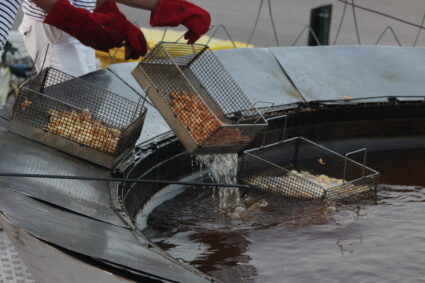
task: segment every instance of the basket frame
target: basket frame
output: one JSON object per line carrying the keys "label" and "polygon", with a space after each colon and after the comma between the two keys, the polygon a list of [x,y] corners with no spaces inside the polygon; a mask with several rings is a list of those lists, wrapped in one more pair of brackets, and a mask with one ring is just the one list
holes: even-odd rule
{"label": "basket frame", "polygon": [[[202,143],[198,143],[179,118],[177,118],[165,96],[160,91],[143,67],[144,60],[134,69],[132,73],[136,80],[145,90],[146,94],[150,99],[182,143],[190,153],[197,154],[226,153],[237,152],[249,144],[249,142],[222,145],[214,142],[214,138],[221,132],[230,131],[240,129],[244,132],[253,131],[255,135],[260,133],[268,125],[262,113],[251,103],[252,108],[244,110],[249,113],[256,113],[255,123],[249,124],[239,123],[242,118],[235,124],[222,113],[220,105],[210,96],[208,92],[197,79],[195,75],[191,81],[181,68],[189,68],[190,64],[196,61],[203,52],[210,52],[219,63],[221,68],[225,69],[228,75],[228,71],[207,45],[196,44],[196,46],[202,47],[202,50],[184,66],[180,66],[172,55],[168,50],[164,50],[172,64],[168,67],[174,69],[184,81],[183,83],[189,87],[189,90],[197,96],[207,108],[210,113],[216,120],[220,122],[220,126],[218,127],[203,140]],[[243,92],[241,88],[235,83],[234,85],[245,99],[249,100]],[[153,49],[160,48],[164,44],[170,44],[166,42],[162,42],[157,44]],[[197,87],[192,83],[194,82],[200,85]],[[215,113],[221,113],[220,117]],[[250,141],[254,138],[253,136]]]}
{"label": "basket frame", "polygon": [[[377,171],[362,164],[352,159],[338,153],[321,145],[302,137],[295,137],[257,148],[250,149],[243,152],[242,161],[238,174],[240,183],[250,185],[259,189],[270,191],[270,188],[266,188],[268,178],[273,180],[273,177],[265,177],[265,174],[258,174],[257,178],[265,178],[254,183],[245,168],[250,159],[255,160],[258,164],[262,164],[270,170],[276,170],[280,176],[287,176],[294,180],[293,185],[291,182],[285,183],[286,186],[284,194],[289,197],[304,199],[317,199],[346,200],[352,198],[361,193],[373,192],[375,197],[380,174]],[[269,149],[299,141],[306,142],[315,147],[328,153],[332,156],[350,162],[351,165],[362,169],[362,172],[367,171],[370,173],[348,181],[343,179],[343,183],[327,187],[292,172],[283,166],[270,161],[255,154],[262,150]],[[355,188],[361,186],[368,186],[369,189],[357,190]],[[346,171],[346,166],[340,171],[341,175],[345,175]],[[297,157],[294,157],[294,163],[298,163]],[[279,189],[275,193],[279,194]],[[295,147],[300,146],[295,144]],[[295,150],[299,150],[297,147]]]}
{"label": "basket frame", "polygon": [[[11,118],[9,125],[9,131],[20,135],[43,144],[107,168],[112,168],[125,156],[131,151],[139,136],[143,126],[147,110],[143,104],[133,102],[110,91],[104,89],[96,85],[74,77],[54,68],[46,68],[38,74],[31,78],[21,85],[18,96],[12,109]],[[75,111],[78,113],[87,112],[92,116],[94,121],[99,121],[107,127],[121,129],[122,133],[116,152],[105,152],[54,133],[49,132],[40,127],[36,126],[30,122],[27,115],[22,113],[26,110],[20,109],[23,98],[28,98],[28,96],[40,101],[47,101],[48,105],[53,105],[58,107],[54,110],[69,111]],[[128,123],[120,122],[120,125],[110,123],[114,118],[106,117],[105,113],[101,114],[90,110],[86,110],[77,105],[53,97],[44,91],[47,87],[69,82],[71,80],[83,83],[85,87],[92,88],[105,93],[113,98],[135,106],[134,113]],[[56,72],[60,75],[64,75],[66,79],[57,83],[45,86],[45,84],[50,72]],[[31,111],[36,119],[49,121],[47,112],[40,108],[35,107]]]}

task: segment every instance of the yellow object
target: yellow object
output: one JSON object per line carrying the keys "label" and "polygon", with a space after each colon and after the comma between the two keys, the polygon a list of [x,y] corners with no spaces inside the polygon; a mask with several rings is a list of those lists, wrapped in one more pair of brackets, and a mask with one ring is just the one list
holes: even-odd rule
{"label": "yellow object", "polygon": [[[148,44],[148,48],[152,48],[158,43],[162,41],[174,42],[178,40],[181,42],[185,42],[183,35],[185,31],[179,31],[171,30],[140,28],[144,34]],[[247,45],[246,43],[234,41],[217,39],[218,38],[212,38],[204,34],[196,43],[203,44],[207,44],[212,50],[231,49],[236,48],[255,47],[252,45]],[[140,60],[125,60],[125,52],[124,48],[118,48],[112,50],[108,53],[96,50],[96,57],[101,60],[102,69],[106,69],[109,64],[138,61]]]}

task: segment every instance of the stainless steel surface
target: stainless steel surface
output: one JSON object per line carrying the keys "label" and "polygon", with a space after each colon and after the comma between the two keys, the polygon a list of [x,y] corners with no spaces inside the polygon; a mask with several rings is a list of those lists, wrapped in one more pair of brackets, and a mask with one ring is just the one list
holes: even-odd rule
{"label": "stainless steel surface", "polygon": [[[0,229],[0,282],[5,283],[35,283],[34,279],[28,270],[12,243],[9,239],[5,231],[3,231]],[[0,227],[2,226],[2,221],[0,221]],[[7,227],[3,228],[7,230]]]}
{"label": "stainless steel surface", "polygon": [[[263,101],[268,101],[278,105],[282,105],[302,102],[303,100],[297,91],[292,85],[283,71],[281,67],[270,50],[266,48],[247,48],[241,49],[220,50],[216,51],[218,57],[237,83],[252,102]],[[264,107],[266,105],[260,105]]]}
{"label": "stainless steel surface", "polygon": [[154,278],[162,278],[166,281],[191,282],[206,282],[206,278],[197,270],[169,258],[160,250],[149,245],[147,241],[130,230],[108,224],[54,207],[21,194],[4,189],[0,193],[0,207],[2,212],[9,221],[18,227],[25,227],[25,232],[45,241],[84,255],[128,268]]}
{"label": "stainless steel surface", "polygon": [[[79,78],[85,81],[99,86],[111,92],[119,94],[119,95],[136,103],[138,102],[140,97],[139,93],[143,95],[144,93],[141,87],[137,83],[131,75],[131,71],[137,66],[137,62],[130,62],[128,63],[123,63],[111,65],[108,66],[108,69],[103,70],[99,70],[85,75],[80,77]],[[136,90],[136,93],[128,87],[122,80],[123,80]]]}
{"label": "stainless steel surface", "polygon": [[213,153],[236,152],[250,143],[251,141],[267,124],[263,117],[244,94],[242,90],[233,79],[211,49],[204,45],[197,45],[189,46],[185,44],[163,42],[155,47],[141,62],[136,68],[133,73],[136,79],[144,89],[148,89],[147,94],[190,153]]}
{"label": "stainless steel surface", "polygon": [[[72,245],[76,249],[84,251],[79,245],[85,246],[87,242],[83,241],[79,242],[80,238],[73,238],[75,233],[83,234],[86,240],[91,239],[103,244],[94,244],[97,255],[101,254],[103,258],[112,258],[109,253],[99,252],[98,246],[102,245],[105,249],[121,243],[113,242],[123,239],[114,235],[116,230],[110,232],[109,227],[125,226],[109,206],[109,189],[107,184],[89,182],[40,180],[36,181],[27,179],[15,180],[1,178],[0,183],[1,191],[8,188],[22,192],[36,199],[24,198],[31,201],[26,212],[20,207],[27,208],[0,195],[0,211],[6,206],[9,211],[17,214],[25,212],[21,217],[33,218],[38,213],[43,215],[34,223],[29,223],[30,219],[19,219],[20,227],[41,233],[46,241],[52,240],[61,245]],[[6,120],[0,117],[0,171],[14,171],[28,173],[42,173],[103,176],[108,176],[110,171],[40,144],[5,131]],[[170,129],[159,114],[149,120],[149,114],[153,113],[153,106],[147,116],[144,130],[139,140],[147,141],[160,135]],[[393,149],[399,147],[401,143],[412,148],[423,146],[423,138],[413,138],[405,139],[401,138],[380,139],[372,144],[379,144],[380,149]],[[238,77],[238,73],[244,70],[248,73],[268,68],[268,64],[260,64],[263,60],[258,59],[257,64],[249,69],[233,65],[235,69],[230,72],[244,90],[255,89],[250,84],[250,80],[243,81],[244,74]],[[106,71],[100,71],[88,75],[93,82],[109,84],[111,88],[118,87],[129,88],[117,80],[110,79],[113,75]],[[384,65],[394,61],[403,70],[415,65],[397,59],[399,48],[389,48],[387,52],[383,52],[387,59]],[[343,145],[346,151],[356,148],[364,143],[363,137],[346,140]],[[229,60],[233,57],[239,57],[239,52],[248,52],[244,50],[223,50],[218,53],[219,58]],[[297,66],[298,70],[309,69],[309,63],[320,69],[321,58],[315,57],[310,59],[307,65]],[[251,66],[250,57],[241,55],[239,60],[234,60],[236,65],[245,66]],[[320,92],[320,100],[326,100],[334,99],[334,93]],[[32,204],[39,203],[36,198],[58,206],[51,212],[49,204],[45,204],[41,207]],[[88,220],[101,224],[109,229],[97,231],[97,226],[86,225]],[[132,68],[130,63],[115,65],[121,69],[126,70],[126,74],[130,74]],[[321,78],[315,76],[308,82],[314,86],[322,86]],[[124,262],[124,253],[137,245],[132,242],[128,248],[123,247],[119,253]],[[407,56],[413,57],[417,53],[417,49],[403,48]],[[142,252],[136,256],[131,252],[129,259],[133,263],[143,256]],[[258,96],[256,100],[265,100],[266,94],[252,92],[253,97]],[[288,51],[292,54],[298,50],[301,56],[305,52],[303,48],[295,48]],[[278,92],[280,74],[277,79],[269,84],[276,86],[276,94]],[[61,240],[54,232],[66,230]],[[7,117],[9,111],[0,109],[0,116]],[[293,99],[286,92],[282,101]],[[56,215],[57,211],[66,215],[72,215],[72,218]],[[354,52],[354,49],[367,47],[343,47]],[[409,99],[407,94],[400,94],[400,99]],[[343,105],[350,102],[340,101],[334,104]],[[328,141],[327,146],[334,146],[335,141]],[[386,47],[374,47],[378,52]],[[162,267],[168,270],[168,260]],[[422,90],[423,86],[417,83],[417,89]],[[363,101],[371,101],[370,95]],[[353,69],[353,74],[362,71]],[[65,219],[65,223],[60,223],[61,219]],[[47,223],[52,216],[52,223]],[[277,94],[275,99],[281,98]],[[69,221],[72,225],[69,230]],[[416,56],[421,60],[422,56]]]}
{"label": "stainless steel surface", "polygon": [[135,103],[118,95],[49,67],[20,87],[20,92],[13,109],[13,117],[10,124],[10,130],[16,133],[79,157],[103,166],[110,168],[130,149],[139,137],[144,120],[143,103]]}
{"label": "stainless steel surface", "polygon": [[379,46],[329,46],[325,47],[269,48],[301,93],[309,101],[332,100],[343,100],[345,96],[354,99],[362,98],[395,96],[399,97],[416,96],[424,96],[425,73],[423,69],[425,62],[425,48],[417,48],[387,47]]}
{"label": "stainless steel surface", "polygon": [[[331,47],[296,47],[233,49],[215,51],[217,56],[251,101],[269,101],[278,106],[286,105],[290,108],[295,108],[302,99],[291,84],[288,78],[282,71],[283,68],[308,101],[319,101],[328,105],[343,105],[388,102],[387,96],[396,94],[399,101],[421,101],[425,97],[425,93],[417,93],[424,89],[420,61],[424,61],[423,48],[410,48],[375,46],[335,46]],[[148,110],[143,132],[138,142],[144,142],[171,130],[169,126],[155,109],[147,104]],[[137,99],[136,95],[121,82],[105,71],[99,71],[88,75],[93,83],[100,84],[107,89],[119,93],[127,93]],[[141,89],[130,73],[138,63],[122,63],[108,66],[109,68],[132,84],[132,88]],[[395,77],[390,75],[394,71]],[[276,59],[280,62],[281,66],[277,63]]]}
{"label": "stainless steel surface", "polygon": [[[35,198],[40,199],[45,201],[86,216],[115,225],[127,227],[115,213],[110,206],[109,189],[108,183],[102,182],[95,182],[43,179],[11,178],[3,177],[0,180],[0,190],[8,188],[24,193]],[[75,176],[84,175],[103,177],[109,177],[109,171],[105,169],[49,147],[9,132],[5,128],[7,124],[4,120],[0,120],[0,171],[5,172],[11,172],[41,174],[56,174],[60,175],[67,174]]]}
{"label": "stainless steel surface", "polygon": [[[71,256],[60,250],[32,236],[11,223],[4,215],[0,214],[0,222],[4,227],[4,232],[9,253],[0,254],[1,259],[11,257],[10,263],[15,269],[12,275],[14,275],[13,280],[8,280],[10,276],[6,273],[1,272],[1,266],[8,262],[0,261],[0,282],[9,283],[31,283],[35,282],[48,283],[63,283],[78,282],[103,283],[134,282],[121,277],[82,261],[75,257]],[[24,262],[28,264],[28,269],[25,267]],[[6,279],[2,282],[2,274]],[[10,240],[7,239],[6,234],[10,236]]]}
{"label": "stainless steel surface", "polygon": [[351,159],[301,137],[296,137],[262,147],[245,151],[242,158],[242,162],[239,173],[239,177],[241,182],[263,190],[269,192],[288,197],[308,199],[355,200],[365,196],[374,200],[379,179],[379,173]]}

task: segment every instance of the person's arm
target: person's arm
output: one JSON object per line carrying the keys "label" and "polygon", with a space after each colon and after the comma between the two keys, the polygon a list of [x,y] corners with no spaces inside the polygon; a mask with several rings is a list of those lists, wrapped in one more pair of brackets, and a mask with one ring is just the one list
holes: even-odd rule
{"label": "person's arm", "polygon": [[93,13],[109,14],[113,14],[117,20],[108,23],[108,28],[126,36],[126,59],[136,59],[140,56],[144,56],[147,51],[147,44],[142,32],[127,19],[123,13],[121,13],[115,2],[120,2],[120,3],[147,10],[151,10],[150,22],[151,26],[177,26],[181,24],[188,28],[184,38],[188,40],[188,43],[192,44],[197,40],[205,33],[209,30],[211,20],[210,15],[207,11],[185,0],[97,0],[97,7]]}
{"label": "person's arm", "polygon": [[32,0],[40,7],[48,12],[45,22],[65,31],[80,40],[82,43],[97,49],[105,51],[113,47],[123,46],[123,40],[128,49],[126,51],[126,57],[134,59],[140,56],[145,56],[147,49],[147,45],[144,37],[139,28],[130,23],[119,10],[114,2],[118,2],[135,7],[151,10],[150,24],[154,27],[159,26],[172,26],[185,25],[188,29],[184,37],[187,39],[189,44],[193,44],[205,33],[209,30],[211,21],[210,14],[205,10],[185,0],[98,0],[97,7],[92,14],[81,8],[75,8],[66,0]]}
{"label": "person's arm", "polygon": [[204,34],[209,30],[211,22],[211,17],[209,12],[190,2],[185,0],[158,0],[158,4],[152,12],[150,19],[150,25],[154,27],[171,26],[185,25],[188,29],[184,36],[188,44],[193,44]]}
{"label": "person's arm", "polygon": [[77,39],[82,43],[93,48],[107,52],[113,48],[123,46],[126,39],[124,35],[114,30],[108,29],[107,25],[112,22],[114,22],[114,15],[111,14],[93,13],[85,9],[72,6],[68,0],[32,0],[35,2],[42,3],[40,7],[46,10],[48,13],[44,21],[46,23],[54,26],[66,32]]}
{"label": "person's arm", "polygon": [[58,0],[32,0],[36,5],[44,10],[48,13],[51,10]]}
{"label": "person's arm", "polygon": [[6,40],[9,34],[12,25],[16,16],[18,10],[21,4],[21,0],[5,0],[7,1],[2,0],[0,3],[0,50],[3,48],[6,43]]}
{"label": "person's arm", "polygon": [[[155,9],[159,1],[160,0],[113,0],[116,2],[127,5],[132,7],[139,8],[152,11]],[[100,1],[105,1],[103,0],[97,0]]]}
{"label": "person's arm", "polygon": [[[126,5],[151,11],[150,24],[153,27],[172,26],[170,27],[182,25],[186,26],[188,30],[184,36],[185,39],[187,39],[189,44],[193,44],[204,34],[209,30],[211,22],[211,17],[209,12],[190,2],[185,0],[112,0]],[[108,0],[97,0],[103,2]]]}

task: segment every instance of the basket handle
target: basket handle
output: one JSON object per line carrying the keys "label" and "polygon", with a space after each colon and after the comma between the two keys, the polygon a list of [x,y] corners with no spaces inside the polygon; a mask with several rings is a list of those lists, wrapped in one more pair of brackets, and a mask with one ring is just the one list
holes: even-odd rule
{"label": "basket handle", "polygon": [[[254,124],[256,124],[262,117],[265,121],[264,114],[267,113],[274,105],[274,103],[273,102],[261,101],[256,101],[252,106],[251,110],[252,110],[259,113],[260,114],[257,120],[254,121]],[[265,110],[261,113],[257,107],[255,106],[259,103],[271,104],[270,105],[266,110]],[[243,114],[243,111],[241,114],[241,118],[236,122],[239,123],[247,116]]]}
{"label": "basket handle", "polygon": [[139,108],[140,103],[143,97],[143,102],[141,108],[142,109],[144,108],[146,100],[147,100],[147,93],[149,90],[150,86],[147,86],[144,90],[143,88],[144,95],[142,94],[138,91],[131,85],[125,80],[111,69],[109,67],[108,70],[120,80],[128,87],[139,96],[139,99],[136,107],[134,111],[133,118],[132,118],[134,122],[134,118],[137,113],[137,111]]}
{"label": "basket handle", "polygon": [[367,155],[367,148],[362,148],[360,149],[346,153],[345,156],[344,164],[343,181],[345,184],[346,180],[345,182],[346,176],[346,171],[348,156],[352,155],[357,153],[364,152],[363,155],[363,161],[362,174],[362,178],[364,177],[365,167]]}
{"label": "basket handle", "polygon": [[[41,72],[44,68],[45,63],[50,46],[50,44],[47,44],[43,60],[40,71]],[[39,59],[40,55],[40,49],[38,49],[36,53],[32,70],[32,72],[36,71],[36,65]],[[29,79],[30,82],[34,76],[31,76]]]}
{"label": "basket handle", "polygon": [[147,99],[147,94],[149,90],[150,86],[148,86],[143,90],[145,94],[144,96],[140,95],[139,98],[138,102],[135,108],[132,119],[134,122],[135,118],[135,117],[138,112],[139,106],[142,99],[143,97],[143,102],[140,109],[143,110],[144,108],[145,103]]}
{"label": "basket handle", "polygon": [[[280,119],[283,118],[283,127],[281,139],[282,142],[285,138],[286,134],[287,121],[288,115],[287,114],[283,115],[273,117],[266,119],[268,125],[269,121]],[[263,141],[261,147],[264,147],[266,138],[268,131],[266,126],[266,129],[264,130]]]}
{"label": "basket handle", "polygon": [[[176,43],[178,43],[184,36],[186,32],[182,34],[175,42]],[[165,28],[161,41],[162,42],[164,41],[165,35],[167,31],[167,28]],[[214,25],[211,25],[206,33],[210,31],[213,27],[214,29]],[[204,45],[209,45],[207,44],[211,41],[212,37],[213,36],[211,36],[207,43]],[[217,28],[213,35],[215,35],[216,32],[218,28]],[[233,43],[233,44],[235,47],[236,49],[236,45]],[[233,42],[233,40],[231,41]]]}
{"label": "basket handle", "polygon": [[[254,121],[254,125],[255,124],[262,118],[265,120],[266,120],[264,116],[275,104],[274,102],[261,101],[257,101],[253,104],[253,108],[259,113],[260,113],[260,117],[258,117],[258,119]],[[259,111],[258,107],[256,107],[257,103],[261,103],[270,104],[270,106],[263,111],[264,112]]]}
{"label": "basket handle", "polygon": [[[265,120],[264,115],[266,113],[273,107],[275,103],[274,102],[262,101],[256,101],[252,106],[252,108],[245,112],[254,111],[258,113],[259,113],[259,117],[252,123],[255,124],[262,118]],[[271,105],[262,112],[255,106],[259,103],[269,104]],[[243,114],[243,111],[241,111],[241,116],[237,123],[239,123],[247,116]]]}
{"label": "basket handle", "polygon": [[[211,34],[209,39],[206,44],[206,45],[210,45],[209,44],[214,37],[217,32],[220,28],[222,28],[231,42],[234,48],[238,48],[237,47],[234,41],[226,27],[222,24],[219,24],[215,29],[213,33]],[[209,30],[211,30],[214,26],[215,25],[211,25],[211,26]]]}

